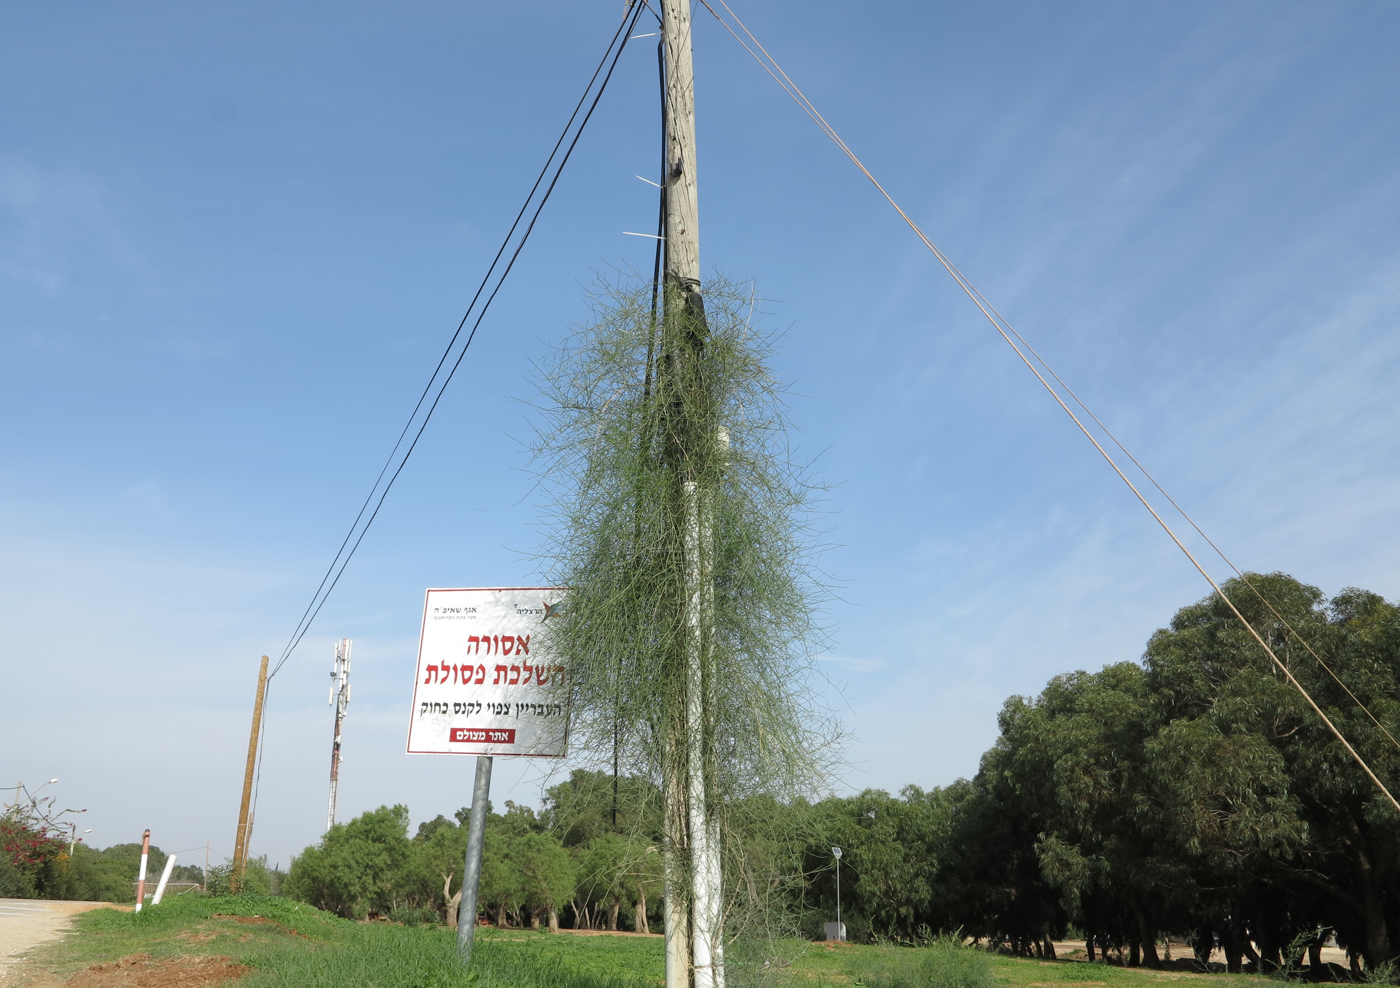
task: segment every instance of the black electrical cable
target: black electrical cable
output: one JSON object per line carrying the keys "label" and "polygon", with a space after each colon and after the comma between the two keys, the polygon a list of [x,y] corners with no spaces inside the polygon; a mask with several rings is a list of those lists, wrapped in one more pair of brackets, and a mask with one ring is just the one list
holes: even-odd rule
{"label": "black electrical cable", "polygon": [[[645,0],[638,0],[624,16],[548,158],[436,367],[390,455],[289,641],[268,677],[269,682],[288,660],[318,615],[381,509],[389,491],[414,451],[442,396],[465,356],[487,311],[511,271],[604,92],[642,10],[647,6]],[[605,64],[607,72],[535,209],[506,266],[480,310],[469,334],[450,370],[443,380],[410,445],[382,490],[373,510],[346,554],[345,549],[386,473],[469,318],[474,307],[547,173]],[[265,733],[259,740],[250,825],[256,813],[265,740]],[[264,707],[269,690],[264,690]]]}
{"label": "black electrical cable", "polygon": [[[471,344],[477,329],[527,241],[564,168],[605,90],[644,4],[638,2],[624,17],[574,109],[446,348],[379,475],[268,678],[277,674],[308,631],[378,513],[391,487],[406,464],[444,392]],[[382,490],[373,511],[361,527],[360,521],[389,469],[454,348],[476,305],[556,157],[605,65],[607,70],[553,175],[497,283],[477,313],[477,318],[451,369],[441,383],[410,445]]]}
{"label": "black electrical cable", "polygon": [[659,293],[666,241],[665,236],[667,165],[668,142],[665,49],[664,37],[657,44],[657,61],[660,96],[660,132],[661,144],[657,231],[654,259],[651,299],[651,317],[643,392],[644,402],[649,401],[653,382],[653,374],[658,322]]}
{"label": "black electrical cable", "polygon": [[651,312],[653,328],[657,319],[658,297],[663,258],[663,250],[666,244],[665,233],[666,198],[668,134],[666,78],[663,38],[657,45],[658,74],[660,90],[661,128],[661,183],[659,191],[657,238],[654,260]]}
{"label": "black electrical cable", "polygon": [[[658,41],[657,54],[661,115],[661,175],[656,244],[655,248],[650,323],[644,382],[643,401],[649,401],[652,383],[653,366],[658,320],[658,300],[665,239],[667,160],[667,98],[663,39]],[[620,725],[615,706],[613,750],[612,806],[611,819],[613,830],[617,831],[618,795],[620,756]],[[617,677],[621,676],[621,657],[619,655]]]}

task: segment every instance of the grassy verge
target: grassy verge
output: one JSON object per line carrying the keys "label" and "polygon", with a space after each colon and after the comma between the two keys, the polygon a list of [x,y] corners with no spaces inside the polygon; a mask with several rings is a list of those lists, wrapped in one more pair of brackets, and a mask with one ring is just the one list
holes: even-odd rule
{"label": "grassy verge", "polygon": [[[145,953],[156,961],[172,957],[225,956],[252,969],[238,988],[457,988],[657,988],[663,982],[663,945],[660,938],[554,935],[539,932],[480,930],[472,970],[464,971],[457,960],[454,934],[447,929],[350,922],[282,898],[181,897],[139,914],[99,909],[76,918],[78,934],[45,947],[33,957],[34,969],[63,977],[94,964]],[[992,955],[946,944],[920,948],[821,944],[793,941],[783,945],[784,959],[737,964],[730,974],[734,987],[764,984],[770,988],[1144,988],[1164,988],[1163,981],[1208,981],[1222,988],[1246,988],[1239,976],[1161,972],[1064,961],[1036,961]]]}
{"label": "grassy verge", "polygon": [[1164,982],[1196,981],[1200,988],[1246,988],[1247,982],[1257,986],[1266,979],[1245,975],[1210,975],[1120,967],[1071,961],[1042,961],[1005,956],[945,945],[919,948],[888,946],[832,945],[817,943],[800,943],[792,950],[790,971],[806,983],[842,988],[847,985],[859,985],[863,988],[1101,988],[1165,988]]}
{"label": "grassy verge", "polygon": [[351,922],[281,898],[182,897],[137,914],[100,909],[77,917],[74,928],[80,933],[41,949],[33,958],[34,969],[63,977],[93,964],[144,953],[155,959],[196,956],[226,956],[253,969],[239,988],[457,988],[654,988],[661,979],[662,954],[659,939],[552,936],[542,933],[480,931],[472,971],[464,971],[457,959],[454,934],[446,929]]}

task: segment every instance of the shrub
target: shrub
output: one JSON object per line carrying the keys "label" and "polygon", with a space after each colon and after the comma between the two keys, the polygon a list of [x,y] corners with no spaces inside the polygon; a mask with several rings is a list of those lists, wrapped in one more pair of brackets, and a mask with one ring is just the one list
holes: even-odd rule
{"label": "shrub", "polygon": [[918,949],[921,956],[917,964],[903,969],[877,972],[864,980],[868,988],[993,988],[996,982],[991,967],[991,959],[984,951],[964,944],[953,936],[943,936]]}

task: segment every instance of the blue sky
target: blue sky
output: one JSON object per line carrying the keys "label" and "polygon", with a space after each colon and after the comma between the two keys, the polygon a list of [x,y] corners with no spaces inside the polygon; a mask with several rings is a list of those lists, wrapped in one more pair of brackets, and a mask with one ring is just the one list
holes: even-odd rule
{"label": "blue sky", "polygon": [[[135,839],[148,826],[161,847],[231,849],[257,656],[280,650],[613,27],[622,4],[11,4],[0,48],[0,780],[53,778],[100,845]],[[1400,17],[1394,4],[1182,3],[763,4],[734,7],[904,206],[1243,566],[1288,572],[1331,593],[1351,584],[1400,597],[1396,376],[1400,366],[1400,67],[1392,55]],[[855,737],[835,789],[941,785],[975,770],[1005,696],[1035,692],[1055,673],[1138,657],[1148,636],[1207,588],[887,206],[703,10],[695,34],[704,265],[757,282],[771,328],[786,332],[777,370],[793,384],[800,445],[830,485],[828,570],[840,581],[827,693]],[[355,639],[355,692],[346,729],[341,815],[405,801],[418,821],[467,803],[472,760],[403,755],[410,677],[424,587],[532,583],[537,528],[523,439],[530,364],[584,314],[584,293],[598,272],[650,268],[650,244],[621,234],[651,226],[657,124],[653,50],[630,48],[537,231],[385,510],[301,649],[273,684],[254,851],[284,862],[322,829],[331,724],[324,697],[334,638]],[[537,802],[539,767],[499,766],[495,798]]]}

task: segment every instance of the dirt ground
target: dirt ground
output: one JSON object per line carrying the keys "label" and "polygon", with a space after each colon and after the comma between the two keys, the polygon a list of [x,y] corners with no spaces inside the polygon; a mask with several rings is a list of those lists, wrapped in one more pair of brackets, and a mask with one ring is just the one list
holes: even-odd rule
{"label": "dirt ground", "polygon": [[171,958],[153,962],[145,953],[86,968],[65,981],[45,972],[22,968],[22,955],[42,943],[67,933],[74,915],[96,908],[116,908],[107,903],[18,899],[0,899],[0,988],[127,988],[214,988],[240,978],[249,969],[225,957]]}
{"label": "dirt ground", "polygon": [[[1087,958],[1084,941],[1055,941],[1054,945],[1056,956],[1061,959],[1082,960]],[[1349,962],[1346,952],[1336,947],[1322,947],[1321,958],[1324,964],[1332,963],[1347,969]],[[1183,958],[1190,959],[1194,957],[1191,947],[1185,943],[1171,942],[1170,947],[1170,957],[1174,960]],[[1217,948],[1211,955],[1210,962],[1225,964],[1224,952]],[[1166,960],[1166,955],[1161,945],[1158,947],[1159,954]]]}
{"label": "dirt ground", "polygon": [[108,903],[21,899],[0,899],[0,986],[14,983],[15,967],[19,961],[19,955],[45,941],[61,935],[68,930],[72,916],[91,909],[109,907]]}
{"label": "dirt ground", "polygon": [[228,957],[189,957],[152,960],[148,954],[136,954],[115,961],[94,965],[75,974],[67,981],[33,981],[32,988],[57,988],[60,984],[66,988],[212,988],[232,982],[249,972],[249,967],[237,963]]}
{"label": "dirt ground", "polygon": [[231,983],[250,971],[247,966],[238,964],[228,957],[186,957],[152,960],[148,954],[136,954],[115,961],[93,965],[64,980],[48,972],[26,971],[16,984],[22,988],[214,988]]}

